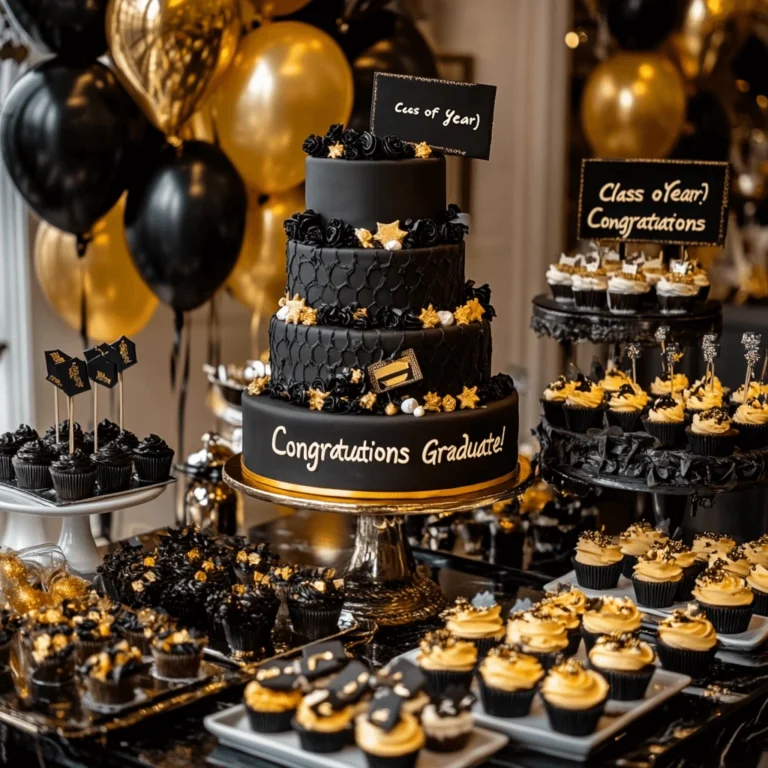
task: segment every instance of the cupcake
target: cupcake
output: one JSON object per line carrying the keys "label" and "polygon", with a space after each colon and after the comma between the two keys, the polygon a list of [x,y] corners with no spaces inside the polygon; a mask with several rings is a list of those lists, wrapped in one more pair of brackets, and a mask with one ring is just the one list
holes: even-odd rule
{"label": "cupcake", "polygon": [[551,669],[544,680],[540,690],[550,725],[554,731],[572,736],[586,736],[594,732],[603,713],[609,692],[609,685],[601,675],[593,670],[588,670],[578,661],[571,658]]}
{"label": "cupcake", "polygon": [[227,642],[233,652],[241,654],[250,654],[268,651],[273,648],[271,636],[280,604],[275,593],[268,581],[264,580],[248,588],[241,584],[235,586],[221,601],[216,611],[217,618],[221,621]]}
{"label": "cupcake", "polygon": [[[66,419],[59,424],[59,438],[57,442],[56,437],[56,426],[52,425],[46,431],[43,439],[52,447],[55,445],[65,446],[68,452],[69,437],[70,435],[69,420]],[[85,444],[84,435],[80,424],[76,422],[73,423],[74,439],[74,447],[83,449]]]}
{"label": "cupcake", "polygon": [[[164,586],[161,582],[155,581],[131,601],[125,600],[134,607],[158,607],[158,600],[156,595],[160,594],[159,605],[183,625],[200,628],[207,625],[206,601],[211,593],[216,589],[208,580],[208,575],[202,570],[198,570],[190,578],[184,573],[176,573],[174,583]],[[140,583],[146,579],[146,575],[142,575]],[[135,582],[130,582],[130,587],[134,587]],[[154,574],[154,569],[148,572]]]}
{"label": "cupcake", "polygon": [[122,640],[115,645],[88,658],[81,668],[87,690],[94,703],[106,705],[123,705],[132,702],[135,696],[136,683],[143,670],[143,656],[137,648],[129,646],[128,641]]}
{"label": "cupcake", "polygon": [[754,597],[745,580],[718,567],[706,569],[697,579],[693,592],[693,596],[704,611],[718,633],[725,634],[738,634],[746,631],[751,620]]}
{"label": "cupcake", "polygon": [[693,283],[698,289],[698,293],[697,297],[699,301],[706,302],[709,295],[710,287],[710,282],[708,278],[707,272],[696,263],[694,263],[694,267],[692,273]]}
{"label": "cupcake", "polygon": [[421,718],[421,725],[425,735],[427,751],[441,753],[450,753],[460,751],[466,747],[474,729],[474,722],[472,714],[472,707],[475,702],[475,697],[471,694],[459,694],[455,696],[450,695],[438,697],[424,709]]}
{"label": "cupcake", "polygon": [[764,534],[756,540],[748,542],[743,545],[744,552],[747,558],[752,565],[761,565],[768,568],[768,534]]}
{"label": "cupcake", "polygon": [[642,418],[642,425],[645,430],[660,442],[662,446],[670,448],[679,447],[685,443],[685,414],[682,402],[676,400],[670,395],[663,395],[655,400],[647,416]]}
{"label": "cupcake", "polygon": [[685,407],[686,417],[691,421],[694,415],[702,413],[713,408],[723,408],[723,394],[714,389],[697,388],[699,389],[691,389],[685,401]]}
{"label": "cupcake", "polygon": [[575,306],[582,309],[597,310],[605,308],[607,303],[608,278],[605,270],[601,267],[591,265],[575,272],[572,277],[572,290]]}
{"label": "cupcake", "polygon": [[97,481],[101,495],[124,491],[130,487],[133,471],[133,462],[131,452],[118,442],[114,440],[104,444],[100,444],[99,450],[92,456],[97,472]]}
{"label": "cupcake", "polygon": [[602,426],[603,416],[605,410],[604,399],[604,391],[598,386],[583,378],[580,382],[575,382],[565,401],[564,408],[565,419],[568,429],[577,432],[585,432],[591,428],[598,428]]}
{"label": "cupcake", "polygon": [[91,656],[100,652],[113,643],[115,639],[112,628],[113,618],[109,616],[103,616],[98,612],[92,611],[84,615],[75,616],[72,620],[74,631],[75,652],[76,662],[82,664]]}
{"label": "cupcake", "polygon": [[288,607],[294,631],[299,635],[310,640],[315,640],[336,633],[344,601],[344,583],[342,579],[337,579],[334,569],[302,571],[294,577],[287,599]]}
{"label": "cupcake", "polygon": [[139,445],[139,441],[135,434],[127,430],[121,430],[115,439],[122,447],[129,451],[133,452]]}
{"label": "cupcake", "polygon": [[601,674],[610,687],[609,698],[620,701],[632,701],[642,699],[654,674],[656,654],[649,644],[640,640],[637,634],[613,633],[599,637],[588,655],[590,667]]}
{"label": "cupcake", "polygon": [[756,564],[751,567],[746,578],[747,585],[752,591],[754,597],[753,608],[753,613],[762,616],[768,616],[768,568],[760,564]]}
{"label": "cupcake", "polygon": [[689,444],[692,452],[699,455],[713,457],[724,457],[732,454],[738,433],[733,427],[726,410],[722,408],[713,408],[694,415],[691,426],[686,428]]}
{"label": "cupcake", "polygon": [[731,550],[736,544],[735,540],[727,534],[712,532],[704,532],[695,534],[692,545],[692,551],[696,556],[696,560],[702,565],[702,569],[707,566],[710,557],[713,552],[725,554]]}
{"label": "cupcake", "polygon": [[564,653],[567,655],[573,655],[577,652],[581,639],[581,616],[574,607],[561,604],[555,600],[546,598],[532,606],[541,615],[550,618],[560,623],[565,627],[569,642]]}
{"label": "cupcake", "polygon": [[158,435],[151,434],[139,443],[137,447],[133,449],[133,461],[139,480],[149,482],[159,482],[169,479],[174,455],[174,451]]}
{"label": "cupcake", "polygon": [[675,373],[673,379],[672,383],[668,377],[663,379],[657,376],[652,383],[650,389],[651,394],[657,397],[672,396],[673,384],[675,396],[678,396],[688,388],[689,384],[687,376],[681,373]]}
{"label": "cupcake", "polygon": [[453,687],[468,691],[470,686],[478,658],[477,648],[474,643],[458,639],[447,628],[427,633],[421,640],[416,661],[426,678],[427,693],[432,697],[441,695]]}
{"label": "cupcake", "polygon": [[15,440],[19,448],[26,443],[39,439],[39,435],[33,428],[28,425],[21,424],[13,434]]}
{"label": "cupcake", "polygon": [[568,395],[573,386],[572,382],[568,381],[564,376],[560,376],[557,380],[553,382],[544,390],[543,397],[540,401],[543,407],[545,417],[553,427],[565,427],[565,417],[563,408]]}
{"label": "cupcake", "polygon": [[151,655],[151,644],[157,633],[171,630],[171,621],[169,616],[152,608],[144,608],[137,611],[123,611],[116,618],[114,624],[114,630],[128,641],[130,646],[139,648],[143,655],[147,656]]}
{"label": "cupcake", "polygon": [[507,627],[507,642],[519,648],[521,652],[535,657],[546,670],[554,665],[560,655],[565,653],[569,645],[569,638],[568,633],[564,625],[535,606],[529,610],[520,611],[510,616]]}
{"label": "cupcake", "polygon": [[544,675],[544,668],[535,656],[518,651],[514,646],[506,644],[493,648],[482,662],[478,670],[478,680],[481,699],[485,713],[490,716],[506,718],[522,717],[528,714],[539,683]]}
{"label": "cupcake", "polygon": [[31,639],[32,650],[30,655],[31,673],[31,680],[36,683],[51,684],[62,684],[70,682],[73,678],[75,673],[75,647],[73,643],[71,634],[39,632]]}
{"label": "cupcake", "polygon": [[658,549],[673,559],[676,564],[682,569],[682,578],[678,583],[674,598],[675,602],[689,601],[696,579],[703,569],[703,564],[698,562],[695,553],[681,541],[671,539],[664,542],[653,543],[652,549]]}
{"label": "cupcake", "polygon": [[641,265],[641,271],[647,282],[651,293],[655,300],[655,289],[658,283],[667,272],[663,258],[663,254],[653,259],[648,259]]}
{"label": "cupcake", "polygon": [[85,433],[84,438],[84,443],[94,443],[94,436],[98,436],[98,443],[99,449],[117,440],[121,430],[119,425],[107,419],[103,419],[98,425],[94,433]]}
{"label": "cupcake", "polygon": [[600,532],[595,530],[582,532],[577,543],[573,563],[575,569],[577,582],[582,588],[597,590],[616,588],[621,572],[623,556],[619,545],[614,543],[612,539]]}
{"label": "cupcake", "polygon": [[339,702],[325,690],[317,690],[304,697],[298,707],[292,721],[293,728],[298,734],[302,749],[316,754],[327,754],[341,751],[347,743],[352,724],[354,710],[350,705]]}
{"label": "cupcake", "polygon": [[588,600],[582,619],[582,633],[587,651],[592,648],[599,636],[616,632],[622,634],[635,632],[640,629],[643,617],[634,601],[627,597],[617,597],[607,596]]}
{"label": "cupcake", "polygon": [[7,432],[0,435],[0,480],[8,481],[14,479],[15,475],[12,460],[20,446],[13,433]]}
{"label": "cupcake", "polygon": [[63,454],[50,465],[50,473],[57,498],[62,501],[80,501],[93,496],[97,474],[96,465],[81,449],[77,449],[71,454]]}
{"label": "cupcake", "polygon": [[[711,371],[707,371],[705,375],[694,381],[690,386],[690,390],[693,390],[700,388],[707,389],[713,389],[717,391],[725,397],[727,391],[718,376],[713,377]],[[686,389],[685,393],[685,397],[690,396],[690,391]]]}
{"label": "cupcake", "polygon": [[[730,410],[735,413],[736,409],[745,402],[744,393],[745,389],[743,384],[731,393],[729,399]],[[751,381],[748,388],[748,394],[747,401],[759,399],[764,392],[760,383],[756,381]],[[720,393],[724,396],[722,389]]]}
{"label": "cupcake", "polygon": [[670,606],[674,603],[679,584],[683,576],[683,572],[672,554],[663,549],[652,548],[645,554],[639,557],[633,569],[632,581],[638,605],[650,608],[665,608]]}
{"label": "cupcake", "polygon": [[695,679],[705,675],[714,659],[717,645],[717,636],[714,628],[704,612],[694,604],[690,604],[685,610],[678,610],[658,624],[658,639],[656,648],[662,667],[671,671],[690,676]]}
{"label": "cupcake", "polygon": [[733,417],[734,426],[738,431],[737,444],[742,451],[763,450],[768,444],[768,404],[762,399],[754,399],[737,407]]}
{"label": "cupcake", "polygon": [[611,368],[605,372],[603,379],[600,380],[599,385],[608,396],[619,391],[623,385],[630,385],[633,383],[630,377],[624,372],[617,368]]}
{"label": "cupcake", "polygon": [[403,711],[413,714],[418,716],[430,700],[426,692],[426,677],[418,666],[404,659],[398,659],[382,669],[376,676],[376,681],[379,686],[390,688],[403,699],[402,706]]}
{"label": "cupcake", "polygon": [[327,688],[340,672],[351,662],[345,651],[343,644],[339,641],[329,641],[311,644],[303,648],[298,670],[302,687],[308,692],[320,688]]}
{"label": "cupcake", "polygon": [[191,679],[198,678],[203,650],[207,642],[206,638],[193,631],[183,630],[168,630],[158,633],[154,639],[151,646],[157,677],[165,679]]}
{"label": "cupcake", "polygon": [[358,717],[355,722],[355,742],[365,755],[368,768],[414,768],[420,751],[424,747],[426,740],[422,727],[414,716],[403,711],[400,698],[388,690],[384,695],[375,696],[367,713]]}
{"label": "cupcake", "polygon": [[587,597],[579,588],[564,582],[555,585],[554,591],[546,592],[544,602],[556,604],[573,610],[579,617],[583,616],[587,606]]}
{"label": "cupcake", "polygon": [[52,449],[43,440],[33,439],[24,443],[17,451],[12,460],[19,488],[39,490],[51,488],[53,484],[51,477],[50,467],[56,456]]}
{"label": "cupcake", "polygon": [[298,687],[298,667],[295,661],[281,660],[277,659],[266,663],[258,668],[254,678],[246,687],[244,693],[244,703],[252,730],[261,733],[278,733],[290,730],[292,720],[302,700],[302,694]]}
{"label": "cupcake", "polygon": [[646,554],[654,544],[667,542],[668,537],[665,533],[655,528],[646,521],[640,521],[629,526],[619,537],[619,546],[623,556],[622,565],[622,574],[628,578],[632,578],[634,566],[640,556]]}
{"label": "cupcake", "polygon": [[641,414],[648,402],[648,395],[636,385],[630,383],[621,386],[619,390],[612,395],[608,401],[608,409],[607,413],[608,423],[619,427],[625,432],[635,432],[641,429]]}
{"label": "cupcake", "polygon": [[573,276],[577,269],[575,265],[575,259],[562,254],[558,263],[550,265],[546,273],[546,279],[552,293],[553,297],[557,302],[571,304],[573,303],[572,282]]}
{"label": "cupcake", "polygon": [[496,604],[484,606],[476,606],[463,598],[458,598],[453,605],[441,614],[441,618],[445,621],[446,629],[458,639],[472,642],[477,648],[479,658],[482,658],[489,649],[500,642],[504,638],[505,632],[504,622],[501,617],[501,606]]}
{"label": "cupcake", "polygon": [[749,573],[751,565],[742,546],[736,545],[732,549],[725,553],[711,553],[708,563],[708,568],[721,568],[729,573],[740,578],[745,579]]}
{"label": "cupcake", "polygon": [[698,297],[699,287],[694,284],[692,276],[687,274],[668,273],[660,278],[655,287],[659,308],[662,314],[685,314],[693,310]]}
{"label": "cupcake", "polygon": [[611,275],[608,280],[607,287],[607,303],[611,313],[624,315],[636,313],[640,311],[645,300],[651,289],[644,274],[640,271],[636,265],[625,265],[624,269]]}
{"label": "cupcake", "polygon": [[238,550],[236,554],[233,566],[235,574],[241,583],[248,585],[252,583],[254,573],[265,575],[270,574],[270,569],[278,566],[280,558],[278,554],[271,551],[268,543],[261,543],[257,545],[249,545]]}

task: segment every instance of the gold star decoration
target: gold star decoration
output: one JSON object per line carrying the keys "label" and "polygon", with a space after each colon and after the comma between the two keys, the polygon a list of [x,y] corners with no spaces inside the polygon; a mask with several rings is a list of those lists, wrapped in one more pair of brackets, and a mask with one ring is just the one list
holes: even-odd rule
{"label": "gold star decoration", "polygon": [[356,320],[363,319],[368,317],[368,312],[367,308],[357,308],[359,309],[354,310],[353,315],[353,319]]}
{"label": "gold star decoration", "polygon": [[461,409],[475,409],[480,399],[477,394],[477,386],[470,388],[464,386],[462,393],[458,395],[458,401],[459,399]]}
{"label": "gold star decoration", "polygon": [[472,299],[465,304],[456,308],[454,315],[457,325],[464,325],[473,322],[479,322],[485,312],[484,308],[480,303],[478,299]]}
{"label": "gold star decoration", "polygon": [[287,294],[282,305],[288,308],[288,312],[285,319],[285,323],[300,324],[302,317],[302,315],[306,308],[306,302],[304,298],[300,298],[298,294],[295,294],[292,300]]}
{"label": "gold star decoration", "polygon": [[361,396],[358,400],[360,406],[367,410],[371,410],[375,404],[377,399],[377,395],[373,392],[369,392]]}
{"label": "gold star decoration", "polygon": [[324,392],[320,390],[310,388],[308,391],[309,397],[309,410],[315,410],[320,411],[323,409],[325,400],[330,396],[330,392]]}
{"label": "gold star decoration", "polygon": [[359,368],[352,368],[350,371],[350,382],[354,384],[358,384],[362,381],[364,376],[363,371]]}
{"label": "gold star decoration", "polygon": [[270,376],[256,377],[248,386],[248,394],[254,396],[259,396],[265,391],[270,381]]}
{"label": "gold star decoration", "polygon": [[338,142],[332,145],[329,145],[328,150],[328,157],[335,159],[342,158],[344,153],[344,145]]}
{"label": "gold star decoration", "polygon": [[395,403],[391,402],[386,405],[385,410],[385,414],[389,416],[393,416],[399,413],[399,408]]}
{"label": "gold star decoration", "polygon": [[456,399],[450,395],[446,395],[442,401],[443,410],[446,412],[451,412],[455,410],[456,406]]}
{"label": "gold star decoration", "polygon": [[436,392],[428,392],[425,396],[423,406],[426,411],[437,412],[441,412],[443,400]]}
{"label": "gold star decoration", "polygon": [[399,224],[399,220],[391,223],[385,223],[377,222],[377,231],[373,238],[383,246],[392,241],[395,241],[401,244],[408,234],[407,231],[400,229]]}
{"label": "gold star decoration", "polygon": [[359,229],[355,229],[355,234],[360,244],[364,248],[374,248],[373,237],[372,233],[367,229],[361,228]]}
{"label": "gold star decoration", "polygon": [[315,325],[317,322],[317,310],[309,307],[307,307],[302,311],[301,316],[301,324],[308,326]]}
{"label": "gold star decoration", "polygon": [[430,146],[425,142],[419,142],[415,147],[415,158],[429,158],[432,154],[432,150]]}
{"label": "gold star decoration", "polygon": [[441,323],[438,314],[431,303],[427,308],[423,308],[419,316],[423,328],[432,328],[437,326]]}

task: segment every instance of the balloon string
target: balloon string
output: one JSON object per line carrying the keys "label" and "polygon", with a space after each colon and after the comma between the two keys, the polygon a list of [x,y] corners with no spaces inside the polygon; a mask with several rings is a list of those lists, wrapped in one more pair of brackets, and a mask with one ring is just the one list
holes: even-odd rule
{"label": "balloon string", "polygon": [[172,392],[176,389],[176,377],[180,351],[181,345],[181,336],[184,326],[184,316],[183,311],[175,310],[174,319],[174,338],[170,362],[170,380]]}
{"label": "balloon string", "polygon": [[[184,461],[185,451],[184,451],[186,406],[190,371],[191,345],[191,331],[187,327],[183,369],[178,392],[177,411],[177,450],[182,462]],[[177,494],[177,519],[181,517],[180,512],[183,510],[184,523],[188,522],[186,519],[186,512],[183,505],[183,499]]]}
{"label": "balloon string", "polygon": [[216,368],[221,362],[221,342],[220,321],[218,307],[218,296],[214,295],[210,301],[207,328],[207,345],[208,349],[207,356],[207,362]]}
{"label": "balloon string", "polygon": [[[88,336],[87,307],[86,278],[86,271],[82,263],[80,271],[81,277],[80,326],[80,334],[83,347],[85,349],[89,347]],[[83,259],[86,254],[88,246],[93,237],[89,233],[77,235],[76,242],[76,249],[78,258]]]}

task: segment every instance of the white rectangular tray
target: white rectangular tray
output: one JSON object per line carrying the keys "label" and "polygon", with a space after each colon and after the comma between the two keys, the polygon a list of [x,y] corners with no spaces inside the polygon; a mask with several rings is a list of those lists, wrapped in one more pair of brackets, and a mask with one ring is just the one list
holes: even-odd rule
{"label": "white rectangular tray", "polygon": [[[606,707],[606,713],[600,720],[594,733],[585,737],[568,736],[553,731],[549,724],[543,703],[538,695],[534,698],[530,715],[519,718],[499,718],[486,715],[479,699],[473,710],[475,721],[489,729],[508,735],[517,744],[537,752],[585,763],[594,750],[605,741],[623,730],[633,721],[685,689],[692,682],[690,677],[665,670],[658,666],[643,700],[625,702],[609,701]],[[414,661],[419,649],[415,649],[399,657]],[[586,659],[583,642],[575,658]]]}
{"label": "white rectangular tray", "polygon": [[[244,705],[239,705],[204,718],[204,727],[215,735],[222,745],[265,759],[274,761],[287,768],[366,768],[366,758],[362,751],[349,745],[339,752],[330,754],[316,754],[305,751],[301,748],[298,735],[294,732],[275,734],[260,734],[251,730]],[[476,727],[467,746],[461,751],[454,753],[437,753],[421,750],[416,768],[470,768],[481,764],[507,744],[509,740],[507,736],[494,731]]]}
{"label": "white rectangular tray", "polygon": [[[729,635],[717,634],[721,647],[734,651],[740,650],[744,651],[753,650],[760,646],[768,637],[768,617],[753,615],[748,630],[743,633]],[[543,588],[548,591],[553,591],[558,583],[567,583],[576,586],[589,597],[599,597],[608,595],[616,597],[630,597],[633,601],[637,602],[634,589],[631,580],[622,575],[616,588],[605,590],[592,590],[578,586],[575,571],[570,572],[546,584]],[[678,603],[666,609],[657,609],[647,608],[638,604],[641,611],[649,615],[664,617],[669,616],[675,609],[684,609],[689,602],[695,602],[691,601]]]}

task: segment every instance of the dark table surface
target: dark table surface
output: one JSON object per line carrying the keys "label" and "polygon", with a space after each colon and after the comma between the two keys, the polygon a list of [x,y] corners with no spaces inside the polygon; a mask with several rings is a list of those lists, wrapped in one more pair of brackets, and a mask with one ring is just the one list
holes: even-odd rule
{"label": "dark table surface", "polygon": [[[647,766],[724,766],[756,766],[768,758],[768,648],[750,656],[751,667],[715,662],[707,679],[696,684],[709,690],[707,695],[681,694],[643,718],[592,756],[588,765],[640,767]],[[213,765],[231,768],[271,768],[274,764],[217,745],[216,739],[205,731],[201,721],[207,715],[240,702],[241,690],[232,691],[112,734],[102,740],[74,740],[66,742],[50,737],[39,738],[0,725],[0,764],[14,766],[46,766],[68,768],[198,768]],[[479,591],[492,590],[503,605],[510,606],[518,599],[538,599],[547,577],[443,553],[417,549],[418,566],[438,582],[448,597],[473,596]],[[331,515],[324,519],[299,513],[251,531],[255,537],[275,541],[287,561],[344,565],[352,533],[346,518]],[[417,645],[419,634],[430,627],[423,625],[407,631],[381,631],[363,653],[375,665]],[[569,760],[539,755],[510,744],[485,765],[498,767],[559,768],[579,765]]]}

